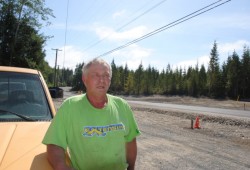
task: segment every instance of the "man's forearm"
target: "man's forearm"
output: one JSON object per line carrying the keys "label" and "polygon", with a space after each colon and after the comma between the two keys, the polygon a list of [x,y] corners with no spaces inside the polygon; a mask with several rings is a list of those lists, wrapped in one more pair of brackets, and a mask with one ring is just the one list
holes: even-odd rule
{"label": "man's forearm", "polygon": [[60,147],[55,145],[50,144],[48,145],[47,146],[47,156],[48,160],[52,166],[54,170],[72,170],[71,168],[66,165],[65,156],[65,151],[64,149]]}
{"label": "man's forearm", "polygon": [[126,146],[126,155],[128,166],[127,170],[133,170],[135,169],[135,165],[137,154],[137,148],[136,139],[131,140],[133,141],[127,143]]}

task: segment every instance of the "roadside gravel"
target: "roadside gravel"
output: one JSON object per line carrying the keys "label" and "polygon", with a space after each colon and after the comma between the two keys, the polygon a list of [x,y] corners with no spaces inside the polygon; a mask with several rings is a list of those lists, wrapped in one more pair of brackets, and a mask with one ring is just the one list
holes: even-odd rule
{"label": "roadside gravel", "polygon": [[200,121],[201,129],[191,129],[191,122],[189,118],[188,119],[182,116],[175,116],[173,112],[169,114],[156,111],[149,111],[141,109],[135,109],[135,115],[142,133],[142,135],[137,139],[138,143],[138,158],[136,164],[136,169],[142,170],[146,169],[153,170],[166,170],[185,169],[183,170],[192,169],[224,169],[229,170],[250,169],[250,131],[249,127],[222,124],[217,122]]}
{"label": "roadside gravel", "polygon": [[[154,170],[197,169],[225,169],[229,170],[242,169],[250,169],[250,119],[231,117],[198,114],[194,113],[176,112],[157,109],[148,109],[143,106],[136,105],[132,105],[137,120],[143,134],[138,139],[138,159],[136,165],[137,169],[141,170],[146,169]],[[179,97],[167,97],[155,96],[153,97],[145,97],[135,98],[138,100],[156,102],[167,102],[177,104],[181,104],[205,106],[241,110],[241,106],[245,103],[232,101],[220,101],[203,98],[204,99],[195,99],[188,97],[181,98]],[[200,129],[191,129],[191,120],[195,120],[197,116],[200,119],[199,123],[201,127]],[[250,104],[246,103],[245,106]]]}

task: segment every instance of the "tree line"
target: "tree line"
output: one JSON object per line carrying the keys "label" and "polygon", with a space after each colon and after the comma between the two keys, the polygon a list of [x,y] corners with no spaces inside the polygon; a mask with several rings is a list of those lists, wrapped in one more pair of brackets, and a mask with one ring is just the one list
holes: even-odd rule
{"label": "tree line", "polygon": [[[166,68],[160,71],[153,67],[149,66],[145,69],[141,63],[136,70],[130,70],[126,64],[125,67],[116,65],[114,59],[111,63],[112,73],[112,77],[110,89],[110,93],[114,94],[133,95],[151,95],[155,94],[166,95],[181,95],[197,97],[204,96],[215,98],[222,98],[245,99],[250,98],[250,56],[249,47],[245,46],[243,48],[243,53],[241,57],[234,51],[233,54],[228,56],[227,61],[224,61],[220,67],[216,40],[211,50],[209,63],[206,69],[204,65],[199,66],[198,63],[195,67],[189,66],[188,69],[179,67],[179,68],[172,69],[169,63]],[[81,69],[84,63],[76,65],[75,74],[74,74],[72,83],[74,90],[85,90],[84,86],[81,81]]]}
{"label": "tree line", "polygon": [[[114,59],[111,64],[113,75],[110,89],[110,93],[116,94],[133,95],[151,95],[155,94],[168,95],[182,95],[198,97],[201,96],[206,96],[214,98],[222,98],[245,99],[250,98],[250,60],[249,47],[244,46],[242,57],[235,52],[228,56],[227,60],[220,64],[216,40],[210,53],[210,60],[207,68],[203,65],[199,66],[198,64],[194,67],[190,66],[187,68],[171,68],[169,63],[166,68],[160,71],[149,65],[146,69],[141,63],[136,70],[130,70],[126,64],[125,67],[116,65]],[[0,65],[7,66],[13,66],[31,68],[37,69],[41,71],[46,81],[49,86],[72,86],[74,90],[85,90],[81,80],[81,69],[84,63],[77,64],[75,70],[64,68],[52,68],[45,60],[45,52],[43,48],[50,37],[39,33],[42,26],[50,24],[48,18],[54,17],[51,9],[45,7],[45,0],[0,0]],[[56,69],[56,75],[54,71]]]}

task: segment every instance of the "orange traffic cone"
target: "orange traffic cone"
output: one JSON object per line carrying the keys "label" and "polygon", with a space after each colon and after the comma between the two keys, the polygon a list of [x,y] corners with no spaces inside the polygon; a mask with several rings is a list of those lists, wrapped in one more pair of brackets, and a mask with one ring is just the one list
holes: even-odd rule
{"label": "orange traffic cone", "polygon": [[195,122],[194,128],[196,128],[200,129],[199,117],[197,115]]}

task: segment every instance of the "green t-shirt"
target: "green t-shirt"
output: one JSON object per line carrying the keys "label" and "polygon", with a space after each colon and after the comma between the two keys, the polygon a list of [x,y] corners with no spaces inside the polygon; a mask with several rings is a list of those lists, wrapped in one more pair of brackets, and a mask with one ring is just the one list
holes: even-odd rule
{"label": "green t-shirt", "polygon": [[107,95],[108,99],[107,105],[102,109],[96,109],[90,104],[85,94],[69,98],[62,104],[52,122],[43,140],[43,144],[55,144],[65,149],[69,150],[72,166],[78,170],[90,170],[94,169],[109,170],[123,170],[127,168],[126,157],[125,143],[131,141],[140,134],[139,130],[131,109],[125,100],[111,95]]}

